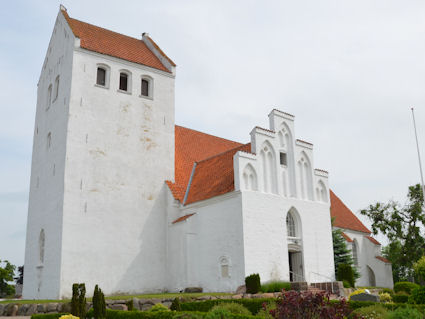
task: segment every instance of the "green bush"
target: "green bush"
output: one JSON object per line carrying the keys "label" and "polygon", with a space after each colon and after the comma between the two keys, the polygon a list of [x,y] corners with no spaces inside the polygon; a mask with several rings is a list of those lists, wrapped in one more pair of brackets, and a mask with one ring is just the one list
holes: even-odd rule
{"label": "green bush", "polygon": [[401,291],[403,291],[409,294],[411,294],[411,291],[414,289],[419,287],[419,285],[411,282],[398,282],[394,284],[394,289],[395,293],[397,293]]}
{"label": "green bush", "polygon": [[408,301],[409,303],[418,304],[425,304],[425,286],[421,286],[421,287],[416,288],[411,291],[411,294]]}
{"label": "green bush", "polygon": [[176,312],[168,311],[127,311],[113,310],[107,309],[107,319],[172,319]]}
{"label": "green bush", "polygon": [[251,274],[245,278],[246,292],[248,293],[255,294],[259,292],[261,286],[259,274]]}
{"label": "green bush", "polygon": [[388,312],[388,310],[381,305],[377,304],[376,305],[372,305],[367,307],[359,308],[355,310],[351,313],[349,318],[355,318],[374,319],[379,319],[386,318],[386,316]]}
{"label": "green bush", "polygon": [[252,315],[250,311],[241,304],[233,302],[231,303],[223,303],[215,306],[210,310],[213,311],[214,311],[218,309],[223,309],[233,314],[250,315]]}
{"label": "green bush", "polygon": [[238,300],[224,299],[210,300],[194,302],[181,303],[180,305],[182,311],[194,311],[207,312],[212,309],[216,305],[226,303],[231,303],[233,302],[241,304],[246,308],[254,315],[258,313],[262,308],[263,303],[272,302],[276,300],[272,298],[257,298],[255,299],[236,299]]}
{"label": "green bush", "polygon": [[151,312],[160,311],[170,311],[170,309],[164,305],[160,303],[155,304],[149,311]]}
{"label": "green bush", "polygon": [[402,291],[399,292],[393,295],[393,302],[398,303],[407,303],[409,298],[409,296],[406,292]]}
{"label": "green bush", "polygon": [[354,272],[352,267],[350,266],[352,265],[344,264],[340,264],[338,265],[337,274],[337,279],[338,281],[342,281],[346,280],[350,285],[352,287],[354,287]]}
{"label": "green bush", "polygon": [[413,267],[415,274],[419,281],[425,281],[425,256],[422,256],[417,262],[413,264]]}
{"label": "green bush", "polygon": [[390,313],[389,314],[387,318],[390,319],[422,319],[424,318],[422,314],[416,309],[408,307],[401,307]]}
{"label": "green bush", "polygon": [[387,288],[383,288],[381,292],[383,293],[387,293],[391,295],[392,297],[394,294],[394,293],[393,289]]}
{"label": "green bush", "polygon": [[267,283],[261,284],[260,291],[264,293],[281,292],[283,289],[287,291],[291,290],[291,284],[290,282],[278,281],[272,281]]}
{"label": "green bush", "polygon": [[230,318],[231,314],[228,310],[221,308],[217,308],[219,309],[212,310],[209,312],[207,314],[204,318],[207,319],[225,319]]}
{"label": "green bush", "polygon": [[350,282],[346,281],[348,280],[343,280],[343,287],[346,288],[351,288],[351,286]]}

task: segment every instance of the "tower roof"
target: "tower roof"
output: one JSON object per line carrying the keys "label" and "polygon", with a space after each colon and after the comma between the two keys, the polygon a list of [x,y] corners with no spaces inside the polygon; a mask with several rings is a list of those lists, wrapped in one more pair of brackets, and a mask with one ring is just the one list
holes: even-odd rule
{"label": "tower roof", "polygon": [[[61,11],[69,25],[75,37],[80,38],[80,47],[87,50],[118,58],[150,67],[170,73],[172,73],[148,47],[144,40],[134,38],[93,25],[70,17],[65,9],[61,6]],[[147,36],[147,40],[151,41],[152,45],[157,51],[161,55],[173,66],[175,65],[151,38]]]}

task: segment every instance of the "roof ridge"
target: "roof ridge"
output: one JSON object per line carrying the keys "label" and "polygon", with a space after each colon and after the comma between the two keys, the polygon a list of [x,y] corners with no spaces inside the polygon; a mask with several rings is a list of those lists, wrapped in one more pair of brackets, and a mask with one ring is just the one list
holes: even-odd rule
{"label": "roof ridge", "polygon": [[216,138],[231,142],[240,144],[241,145],[246,145],[244,144],[236,141],[221,137],[200,131],[190,128],[180,125],[175,124],[175,126],[189,130],[196,132]]}
{"label": "roof ridge", "polygon": [[[139,41],[142,41],[142,39],[139,39],[122,33],[105,28],[94,24],[90,23],[74,18],[70,17],[68,13],[65,11],[61,11],[63,12],[67,15],[69,19],[92,26],[109,32],[115,33],[128,38]],[[72,29],[72,27],[70,26],[72,31],[74,32]]]}
{"label": "roof ridge", "polygon": [[240,145],[231,149],[225,151],[211,156],[207,158],[206,158],[194,163],[196,163],[199,164],[206,161],[213,159],[213,158],[221,156],[229,152],[231,152],[239,148],[241,148],[245,146],[247,146],[251,143],[245,143],[247,144]]}

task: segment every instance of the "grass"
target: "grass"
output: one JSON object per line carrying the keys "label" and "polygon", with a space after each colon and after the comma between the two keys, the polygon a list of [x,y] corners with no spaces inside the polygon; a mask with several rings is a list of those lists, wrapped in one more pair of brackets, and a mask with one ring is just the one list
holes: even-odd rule
{"label": "grass", "polygon": [[291,288],[291,283],[287,282],[279,281],[272,281],[267,283],[261,284],[261,286],[260,291],[264,293],[276,292],[280,292],[283,290],[281,289],[290,290]]}
{"label": "grass", "polygon": [[[195,297],[206,296],[206,295],[210,296],[214,296],[231,295],[230,293],[159,293],[157,294],[146,294],[126,295],[122,295],[106,296],[105,299],[110,300],[126,300],[134,298],[145,299],[153,299],[151,298],[165,299],[169,298],[172,299],[176,297]],[[57,303],[63,303],[70,302],[70,299],[56,300],[24,300],[20,299],[16,300],[11,299],[7,299],[0,302],[0,304],[11,303],[22,304]],[[87,298],[87,301],[91,301],[91,298]]]}

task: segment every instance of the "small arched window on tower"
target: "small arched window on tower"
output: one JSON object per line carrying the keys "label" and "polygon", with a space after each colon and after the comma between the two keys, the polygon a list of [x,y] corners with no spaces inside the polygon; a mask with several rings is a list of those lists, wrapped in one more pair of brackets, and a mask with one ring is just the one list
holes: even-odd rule
{"label": "small arched window on tower", "polygon": [[52,85],[50,84],[48,88],[47,97],[47,105],[46,109],[48,109],[50,107],[52,99]]}
{"label": "small arched window on tower", "polygon": [[220,269],[221,277],[224,278],[229,278],[230,276],[229,264],[229,260],[228,258],[223,256],[223,257],[220,258]]}
{"label": "small arched window on tower", "polygon": [[52,135],[50,131],[47,136],[47,142],[46,140],[47,144],[47,148],[48,150],[51,146],[51,135]]}
{"label": "small arched window on tower", "polygon": [[41,229],[39,237],[39,260],[40,264],[42,264],[44,263],[45,247],[45,234],[44,229]]}
{"label": "small arched window on tower", "polygon": [[60,80],[60,76],[58,75],[55,80],[55,92],[53,101],[54,101],[58,98],[59,92],[59,86]]}
{"label": "small arched window on tower", "polygon": [[107,68],[104,66],[98,66],[97,69],[97,74],[96,83],[99,87],[100,86],[106,87],[107,79]]}
{"label": "small arched window on tower", "polygon": [[120,70],[119,86],[119,90],[122,91],[127,92],[131,92],[131,73],[128,71],[122,70],[121,72]]}
{"label": "small arched window on tower", "polygon": [[141,96],[144,97],[153,98],[153,80],[151,77],[147,76],[142,76],[141,83]]}

